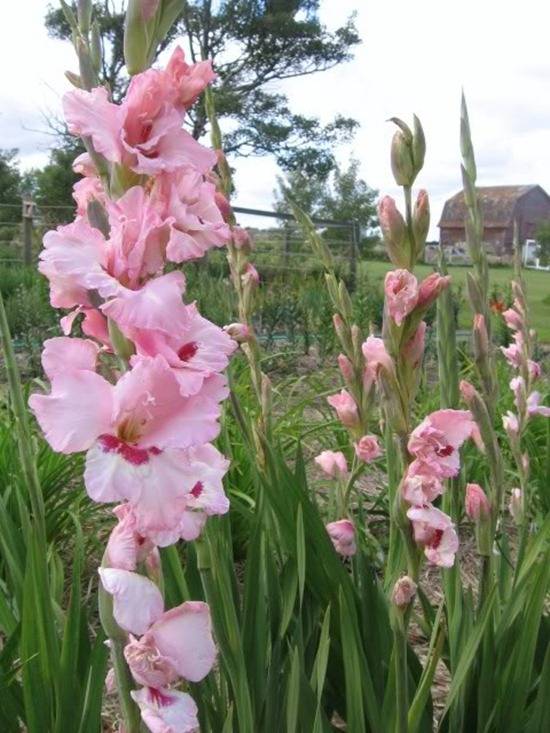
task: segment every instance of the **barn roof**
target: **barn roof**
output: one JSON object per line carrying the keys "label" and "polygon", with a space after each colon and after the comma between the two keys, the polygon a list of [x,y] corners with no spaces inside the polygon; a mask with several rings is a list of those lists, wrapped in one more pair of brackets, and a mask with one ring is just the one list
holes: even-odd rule
{"label": "barn roof", "polygon": [[[496,228],[507,227],[512,223],[516,205],[519,199],[532,190],[538,189],[547,195],[540,186],[534,184],[530,185],[518,185],[477,187],[476,189],[483,213],[484,226],[488,228]],[[443,228],[463,228],[466,214],[463,190],[446,200],[438,227]]]}

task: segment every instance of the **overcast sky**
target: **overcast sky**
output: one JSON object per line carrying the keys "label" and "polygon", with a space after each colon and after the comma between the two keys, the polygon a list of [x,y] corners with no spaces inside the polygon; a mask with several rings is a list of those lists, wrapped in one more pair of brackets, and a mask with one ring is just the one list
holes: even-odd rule
{"label": "overcast sky", "polygon": [[[331,27],[338,27],[352,11],[357,11],[357,26],[363,41],[352,62],[325,73],[282,83],[276,88],[288,93],[295,111],[319,116],[326,122],[339,113],[357,118],[362,126],[352,142],[338,150],[338,158],[344,163],[352,154],[360,160],[363,178],[382,193],[396,194],[389,166],[389,148],[392,126],[384,120],[396,115],[408,120],[415,111],[424,123],[428,146],[426,165],[417,183],[431,193],[434,226],[446,197],[460,188],[458,134],[460,90],[463,85],[467,94],[481,185],[539,183],[550,192],[550,52],[548,42],[550,11],[542,0],[413,0],[322,0],[322,19]],[[61,95],[69,86],[62,73],[76,66],[71,46],[48,38],[42,23],[48,0],[21,0],[9,3],[0,28],[0,147],[18,147],[23,168],[45,163],[50,144],[43,115],[59,112]],[[270,208],[277,169],[270,159],[234,160],[237,170],[238,205]]]}

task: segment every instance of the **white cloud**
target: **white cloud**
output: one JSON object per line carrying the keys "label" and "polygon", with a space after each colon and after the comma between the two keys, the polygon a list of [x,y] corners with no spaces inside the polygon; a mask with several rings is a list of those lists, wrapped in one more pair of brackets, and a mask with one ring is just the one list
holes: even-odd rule
{"label": "white cloud", "polygon": [[[514,0],[414,0],[388,0],[381,2],[358,0],[322,0],[322,17],[332,28],[343,22],[352,11],[357,11],[357,25],[363,40],[354,61],[322,74],[280,83],[279,88],[288,94],[295,109],[328,120],[338,113],[358,118],[362,126],[353,142],[337,152],[341,161],[352,153],[360,160],[364,179],[382,192],[398,195],[389,166],[389,146],[393,127],[384,120],[395,115],[408,119],[415,111],[423,121],[428,143],[426,166],[417,183],[429,190],[432,197],[433,222],[437,222],[445,197],[460,188],[458,134],[460,93],[462,85],[467,92],[481,184],[539,183],[550,191],[550,58],[547,39],[550,11],[540,0],[523,0],[519,6]],[[43,23],[47,0],[28,0],[10,4],[9,16],[0,28],[0,63],[3,70],[0,92],[0,138],[4,147],[19,146],[24,166],[44,161],[49,138],[32,130],[47,129],[40,115],[47,110],[59,113],[61,93],[69,86],[62,73],[76,66],[71,45],[47,38]],[[237,160],[238,204],[270,208],[277,169],[273,161],[262,159]]]}

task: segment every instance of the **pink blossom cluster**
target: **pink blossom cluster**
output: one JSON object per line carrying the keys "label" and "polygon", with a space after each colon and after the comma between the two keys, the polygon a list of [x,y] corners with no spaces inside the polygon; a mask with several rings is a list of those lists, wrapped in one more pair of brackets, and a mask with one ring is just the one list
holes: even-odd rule
{"label": "pink blossom cluster", "polygon": [[[49,280],[51,306],[70,310],[60,321],[65,335],[45,341],[42,364],[51,386],[48,394],[32,394],[29,403],[52,449],[63,453],[86,452],[85,487],[93,501],[119,504],[115,510],[119,521],[109,540],[101,572],[104,589],[113,595],[115,620],[131,635],[126,654],[135,680],[145,687],[134,695],[150,731],[192,731],[197,727],[194,703],[183,693],[168,688],[179,677],[196,682],[208,672],[215,658],[207,606],[191,603],[164,613],[159,589],[151,580],[137,572],[138,567],[153,575],[158,564],[156,547],[198,538],[208,515],[226,513],[229,505],[221,483],[229,463],[211,443],[219,434],[220,405],[229,392],[223,372],[237,344],[226,332],[201,316],[194,303],[184,303],[185,276],[173,265],[201,257],[211,248],[226,245],[233,235],[225,220],[229,205],[216,189],[216,153],[200,145],[182,127],[187,110],[213,78],[210,62],[188,65],[178,47],[164,70],[150,69],[133,77],[123,102],[114,105],[105,88],[71,91],[62,99],[69,130],[93,146],[92,155],[84,154],[74,164],[83,177],[73,188],[78,211],[74,222],[45,234],[39,269]],[[149,614],[147,624],[127,620],[134,614]],[[70,336],[78,317],[84,338]]]}
{"label": "pink blossom cluster", "polygon": [[528,329],[523,292],[519,284],[513,281],[512,286],[515,296],[512,307],[503,312],[505,323],[512,332],[512,343],[506,347],[500,348],[509,364],[518,374],[510,380],[510,387],[514,395],[514,402],[517,409],[517,415],[510,412],[503,418],[505,428],[511,437],[518,433],[529,417],[537,414],[550,417],[550,407],[540,406],[540,392],[531,390],[532,385],[541,375],[540,365],[531,358],[531,351],[530,344],[535,334]]}
{"label": "pink blossom cluster", "polygon": [[430,413],[412,432],[408,442],[408,450],[413,459],[408,467],[402,483],[402,497],[410,506],[406,514],[412,523],[414,538],[416,542],[424,548],[424,553],[431,563],[444,567],[452,567],[458,547],[458,538],[450,517],[432,505],[433,501],[444,492],[444,480],[456,476],[460,469],[460,458],[459,449],[465,441],[476,434],[476,427],[470,412],[462,410],[445,409]]}
{"label": "pink blossom cluster", "polygon": [[414,274],[406,269],[397,269],[387,273],[384,285],[386,306],[390,316],[397,326],[401,326],[407,317],[415,312],[423,314],[436,299],[442,290],[447,287],[450,282],[450,276],[443,276],[438,273],[432,273],[419,284]]}

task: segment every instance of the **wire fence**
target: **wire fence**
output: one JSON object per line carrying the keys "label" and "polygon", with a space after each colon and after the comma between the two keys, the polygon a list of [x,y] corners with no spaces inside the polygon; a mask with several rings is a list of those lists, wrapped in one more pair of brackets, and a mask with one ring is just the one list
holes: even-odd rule
{"label": "wire fence", "polygon": [[[272,272],[289,273],[293,272],[304,273],[319,269],[320,263],[313,253],[293,215],[288,213],[235,206],[234,210],[240,222],[249,232],[255,245],[254,258],[255,264],[260,273],[266,275]],[[0,203],[0,265],[33,264],[42,246],[42,239],[45,232],[58,226],[70,222],[74,217],[75,207],[64,205],[41,205],[27,199],[17,203]],[[357,271],[357,261],[360,255],[360,230],[356,221],[340,221],[323,218],[313,218],[313,222],[331,251],[338,266],[349,279],[353,288]],[[225,257],[221,250],[213,250],[208,255],[209,264],[225,266]]]}

